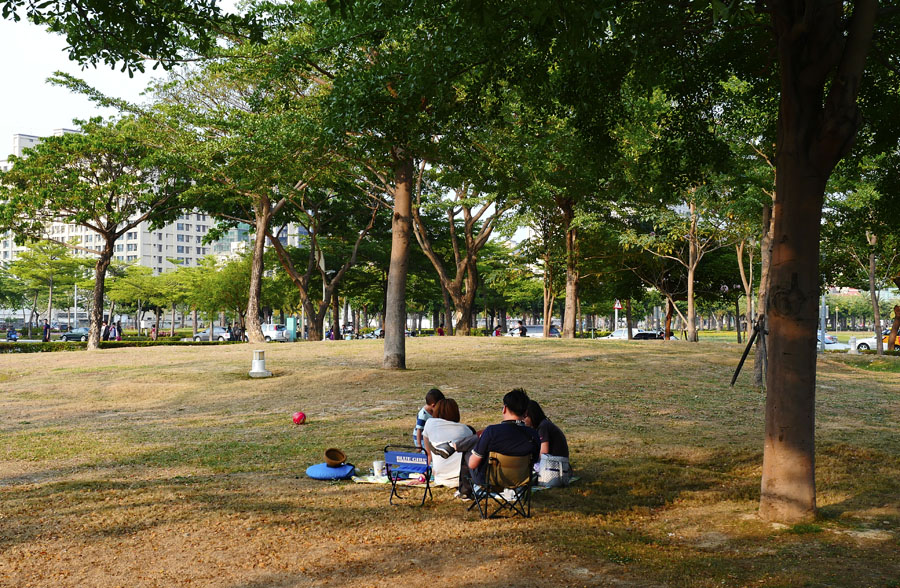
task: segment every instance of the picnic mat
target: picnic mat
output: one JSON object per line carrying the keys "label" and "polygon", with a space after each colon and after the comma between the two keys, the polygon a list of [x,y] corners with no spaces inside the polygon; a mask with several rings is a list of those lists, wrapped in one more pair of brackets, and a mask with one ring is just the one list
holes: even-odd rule
{"label": "picnic mat", "polygon": [[[375,484],[387,484],[391,482],[387,476],[369,474],[369,475],[351,477],[351,480],[356,483]],[[396,485],[413,486],[422,485],[426,483],[417,479],[407,479],[405,480],[398,480]],[[532,487],[533,491],[547,490],[551,488],[536,485]],[[570,477],[570,485],[581,478],[577,476]]]}
{"label": "picnic mat", "polygon": [[[351,480],[356,483],[377,484],[387,484],[391,482],[387,476],[370,474],[368,475],[351,477]],[[397,481],[397,485],[408,486],[413,486],[424,485],[426,481],[421,481],[415,478],[413,479],[402,479]]]}

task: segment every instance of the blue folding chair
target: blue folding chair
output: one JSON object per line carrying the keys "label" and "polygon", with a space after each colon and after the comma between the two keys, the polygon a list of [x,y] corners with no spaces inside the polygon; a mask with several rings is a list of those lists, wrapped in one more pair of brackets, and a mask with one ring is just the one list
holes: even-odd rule
{"label": "blue folding chair", "polygon": [[[384,448],[386,474],[391,484],[391,495],[389,501],[393,506],[393,498],[404,499],[398,490],[398,482],[419,476],[424,476],[425,481],[421,505],[429,495],[433,498],[430,487],[431,469],[425,449],[407,445],[389,445]],[[408,489],[413,490],[410,486],[404,486]],[[401,483],[400,488],[404,487]]]}

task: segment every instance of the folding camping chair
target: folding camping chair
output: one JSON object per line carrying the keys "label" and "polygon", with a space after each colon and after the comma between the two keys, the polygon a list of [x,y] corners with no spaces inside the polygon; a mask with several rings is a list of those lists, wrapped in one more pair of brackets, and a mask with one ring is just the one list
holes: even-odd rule
{"label": "folding camping chair", "polygon": [[511,517],[519,516],[530,518],[532,488],[535,478],[530,455],[520,456],[510,456],[490,451],[485,473],[485,484],[473,484],[474,504],[470,506],[469,510],[477,506],[482,518],[494,518],[505,512]]}
{"label": "folding camping chair", "polygon": [[[389,445],[384,448],[386,474],[391,484],[390,504],[393,505],[393,498],[404,499],[398,490],[398,485],[401,489],[404,485],[397,483],[410,478],[421,475],[425,477],[424,489],[421,503],[423,506],[427,496],[433,497],[430,487],[431,469],[425,449],[406,445]],[[405,486],[412,492],[414,487]]]}

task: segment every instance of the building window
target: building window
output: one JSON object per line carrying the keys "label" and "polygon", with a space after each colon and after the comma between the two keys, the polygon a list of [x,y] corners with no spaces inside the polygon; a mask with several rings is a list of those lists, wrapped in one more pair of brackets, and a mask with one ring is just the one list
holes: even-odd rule
{"label": "building window", "polygon": [[129,251],[137,251],[137,244],[133,243],[128,243],[127,246],[126,250]]}
{"label": "building window", "polygon": [[177,223],[176,226],[176,230],[181,231],[185,230],[184,227],[185,226],[184,223]]}
{"label": "building window", "polygon": [[124,248],[123,244],[117,244],[116,247],[115,251],[119,252],[123,251],[123,247]]}
{"label": "building window", "polygon": [[184,242],[185,240],[185,235],[181,234],[178,234],[176,240],[179,242]]}
{"label": "building window", "polygon": [[127,257],[127,261],[132,262],[130,261],[134,261],[138,258],[137,257],[136,255],[130,255],[128,256]]}
{"label": "building window", "polygon": [[201,243],[202,241],[202,237],[198,235],[198,236],[195,237],[195,242],[197,243]]}
{"label": "building window", "polygon": [[177,253],[184,253],[184,246],[179,246],[181,245],[177,246]]}

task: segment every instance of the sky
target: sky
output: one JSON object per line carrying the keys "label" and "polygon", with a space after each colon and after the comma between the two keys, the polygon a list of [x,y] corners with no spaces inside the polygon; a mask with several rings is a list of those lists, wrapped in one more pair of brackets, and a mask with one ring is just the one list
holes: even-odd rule
{"label": "sky", "polygon": [[66,89],[50,85],[45,81],[56,71],[63,71],[83,79],[104,93],[133,101],[142,101],[140,94],[155,76],[162,76],[161,70],[145,74],[135,73],[134,78],[129,78],[127,73],[112,69],[105,65],[82,70],[78,64],[69,60],[65,50],[66,42],[63,36],[51,34],[23,19],[17,23],[0,19],[0,77],[4,89],[0,94],[0,159],[5,159],[12,149],[12,135],[16,133],[43,136],[50,135],[55,128],[73,128],[73,119],[83,119],[98,115],[109,116],[115,113],[109,109],[99,109],[84,97],[71,93]]}

